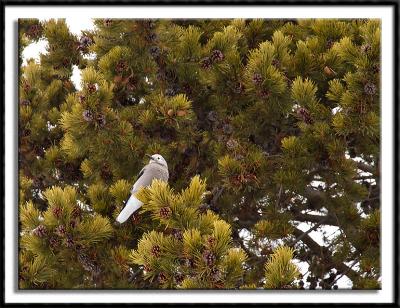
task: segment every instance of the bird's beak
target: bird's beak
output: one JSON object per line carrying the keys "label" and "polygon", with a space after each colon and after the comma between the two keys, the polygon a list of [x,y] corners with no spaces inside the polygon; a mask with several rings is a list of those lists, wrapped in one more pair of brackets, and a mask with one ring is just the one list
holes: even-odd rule
{"label": "bird's beak", "polygon": [[147,154],[144,155],[148,157],[152,160],[153,160],[153,157],[151,155]]}

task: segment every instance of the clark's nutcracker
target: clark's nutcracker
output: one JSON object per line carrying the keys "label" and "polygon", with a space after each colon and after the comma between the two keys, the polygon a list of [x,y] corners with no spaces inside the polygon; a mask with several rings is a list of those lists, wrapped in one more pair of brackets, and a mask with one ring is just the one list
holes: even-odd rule
{"label": "clark's nutcracker", "polygon": [[146,187],[150,185],[154,179],[159,179],[164,181],[168,181],[169,175],[167,163],[163,157],[159,154],[155,154],[151,156],[146,154],[150,159],[149,163],[141,170],[136,181],[131,190],[131,194],[132,194],[126,203],[127,204],[115,220],[121,224],[127,220],[133,213],[141,207],[143,203],[135,197],[135,193],[138,192],[141,187]]}

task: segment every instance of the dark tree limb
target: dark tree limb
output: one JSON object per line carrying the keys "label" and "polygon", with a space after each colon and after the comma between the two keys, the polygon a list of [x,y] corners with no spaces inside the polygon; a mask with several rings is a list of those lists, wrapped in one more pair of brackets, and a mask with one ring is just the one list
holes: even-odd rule
{"label": "dark tree limb", "polygon": [[296,238],[294,241],[291,245],[292,246],[294,246],[297,242],[301,240],[311,232],[314,231],[319,227],[320,227],[323,222],[322,220],[321,222],[317,223],[311,228],[308,231],[304,232],[298,236]]}
{"label": "dark tree limb", "polygon": [[371,174],[375,175],[376,173],[376,168],[373,166],[371,166],[362,162],[357,162],[357,168],[365,172],[371,173]]}
{"label": "dark tree limb", "polygon": [[359,276],[359,274],[343,263],[334,261],[331,256],[332,253],[327,247],[321,246],[316,242],[307,234],[298,228],[294,228],[294,234],[297,238],[301,237],[301,241],[315,254],[320,256],[327,261],[326,263],[330,265],[331,268],[335,268],[342,273],[346,273],[349,278],[353,279]]}
{"label": "dark tree limb", "polygon": [[210,202],[210,206],[215,206],[215,205],[217,201],[220,197],[222,194],[224,190],[224,187],[219,187],[221,188],[217,188],[214,192],[213,190],[213,196]]}
{"label": "dark tree limb", "polygon": [[294,213],[294,220],[302,222],[311,222],[319,224],[323,224],[335,226],[338,226],[338,223],[335,217],[328,215],[328,216],[305,214],[299,212],[295,212],[297,213]]}

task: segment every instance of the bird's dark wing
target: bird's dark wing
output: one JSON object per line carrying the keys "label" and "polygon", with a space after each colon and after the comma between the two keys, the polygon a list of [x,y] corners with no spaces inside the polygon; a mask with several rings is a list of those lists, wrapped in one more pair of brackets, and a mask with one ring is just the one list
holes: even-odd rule
{"label": "bird's dark wing", "polygon": [[147,165],[142,168],[137,177],[136,181],[132,187],[131,192],[133,194],[138,191],[141,186],[146,186],[150,184],[151,183],[147,183],[147,180],[142,176],[144,175],[146,170],[148,166],[149,165]]}
{"label": "bird's dark wing", "polygon": [[137,176],[137,180],[142,176],[145,170],[146,166],[142,168],[140,172],[139,172]]}

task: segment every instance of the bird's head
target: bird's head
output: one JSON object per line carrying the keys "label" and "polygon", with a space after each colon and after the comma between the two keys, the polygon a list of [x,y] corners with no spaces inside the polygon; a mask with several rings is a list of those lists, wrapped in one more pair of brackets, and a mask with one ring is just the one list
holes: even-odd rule
{"label": "bird's head", "polygon": [[160,154],[156,154],[152,155],[146,154],[150,159],[149,162],[149,164],[154,163],[160,164],[161,165],[167,168],[168,168],[167,162],[166,161]]}

